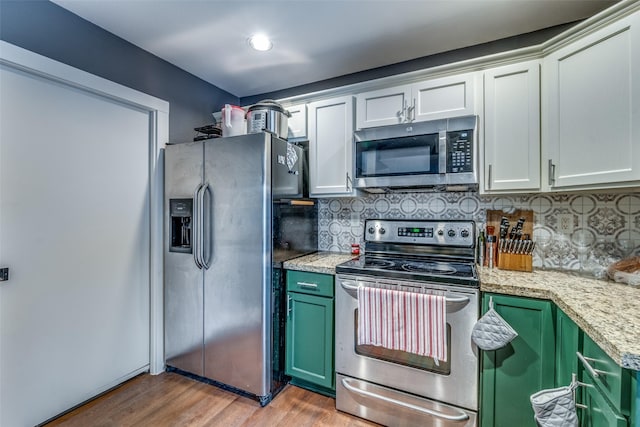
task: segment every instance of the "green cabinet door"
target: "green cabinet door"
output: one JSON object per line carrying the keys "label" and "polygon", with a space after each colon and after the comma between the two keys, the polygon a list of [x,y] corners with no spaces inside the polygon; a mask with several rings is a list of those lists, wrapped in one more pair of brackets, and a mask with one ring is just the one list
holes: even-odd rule
{"label": "green cabinet door", "polygon": [[552,303],[547,301],[493,294],[485,294],[483,298],[483,313],[489,309],[489,296],[493,297],[494,308],[519,334],[510,344],[498,350],[483,352],[481,375],[481,415],[482,427],[536,427],[534,416],[529,399],[530,395],[542,389],[554,388],[555,340]]}
{"label": "green cabinet door", "polygon": [[289,304],[286,328],[286,374],[299,379],[331,389],[334,389],[334,370],[333,327],[334,305],[333,298],[329,298],[293,292],[288,292]]}
{"label": "green cabinet door", "polygon": [[571,383],[573,374],[578,374],[579,370],[578,360],[576,353],[582,349],[582,335],[578,326],[561,310],[557,308],[556,313],[556,362],[556,387],[566,386]]}
{"label": "green cabinet door", "polygon": [[626,427],[629,425],[627,419],[614,409],[607,401],[600,389],[592,382],[591,378],[587,377],[585,381],[588,385],[583,388],[582,398],[585,407],[582,411],[582,427]]}

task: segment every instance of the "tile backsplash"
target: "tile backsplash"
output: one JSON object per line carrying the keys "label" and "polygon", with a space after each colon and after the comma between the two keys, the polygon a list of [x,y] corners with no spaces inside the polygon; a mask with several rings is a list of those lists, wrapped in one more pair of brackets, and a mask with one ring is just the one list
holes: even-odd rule
{"label": "tile backsplash", "polygon": [[[372,194],[356,198],[318,199],[318,250],[348,252],[352,243],[364,243],[364,220],[373,218],[392,219],[459,219],[474,220],[478,225],[486,223],[486,209],[497,209],[507,211],[514,209],[530,209],[534,211],[534,239],[545,237],[555,238],[560,234],[559,225],[560,218],[572,221],[571,232],[567,234],[574,242],[582,238],[591,244],[590,259],[605,264],[612,259],[618,259],[635,252],[640,252],[640,193],[523,194],[519,195],[480,195],[474,192],[453,193],[404,193]],[[553,245],[545,257],[545,266],[553,268],[579,269],[580,265],[575,249],[567,256],[558,256],[553,249]],[[537,251],[534,255],[534,266],[541,266],[541,259]],[[623,247],[631,240],[632,249]]]}

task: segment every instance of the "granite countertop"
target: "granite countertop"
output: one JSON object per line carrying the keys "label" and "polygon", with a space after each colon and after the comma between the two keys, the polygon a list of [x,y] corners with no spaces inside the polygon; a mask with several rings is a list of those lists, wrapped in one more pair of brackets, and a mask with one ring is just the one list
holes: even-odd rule
{"label": "granite countertop", "polygon": [[536,270],[532,273],[527,273],[485,268],[479,269],[481,291],[551,300],[573,320],[585,333],[622,367],[634,370],[640,370],[640,288],[581,276],[573,273],[554,271]]}
{"label": "granite countertop", "polygon": [[284,269],[293,270],[312,272],[326,274],[335,274],[335,266],[342,263],[350,260],[356,256],[347,253],[327,252],[317,252],[315,253],[286,261],[283,264]]}

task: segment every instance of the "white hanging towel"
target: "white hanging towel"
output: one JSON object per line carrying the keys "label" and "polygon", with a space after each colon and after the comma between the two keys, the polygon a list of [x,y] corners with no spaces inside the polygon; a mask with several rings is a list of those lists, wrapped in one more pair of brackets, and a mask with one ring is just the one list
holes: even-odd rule
{"label": "white hanging towel", "polygon": [[393,350],[399,350],[433,358],[437,361],[447,361],[446,320],[446,297],[443,296],[359,286],[358,291],[358,345],[370,345],[379,346]]}

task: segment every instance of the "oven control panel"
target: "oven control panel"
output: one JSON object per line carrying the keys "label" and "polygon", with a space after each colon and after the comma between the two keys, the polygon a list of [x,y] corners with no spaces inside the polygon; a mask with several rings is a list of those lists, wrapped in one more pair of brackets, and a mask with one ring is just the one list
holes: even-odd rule
{"label": "oven control panel", "polygon": [[381,243],[402,243],[449,246],[474,247],[475,243],[475,223],[471,221],[422,221],[400,220],[366,220],[365,225],[365,241]]}

